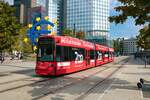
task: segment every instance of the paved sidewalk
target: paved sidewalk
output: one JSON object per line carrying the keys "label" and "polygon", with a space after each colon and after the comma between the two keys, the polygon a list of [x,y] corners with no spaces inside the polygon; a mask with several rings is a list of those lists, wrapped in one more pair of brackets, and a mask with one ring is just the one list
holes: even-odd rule
{"label": "paved sidewalk", "polygon": [[[150,100],[150,66],[145,67],[144,63],[140,59],[136,59],[136,60],[132,57],[130,57],[128,62],[123,65],[122,64],[126,61],[120,61],[122,62],[116,64],[110,63],[106,65],[102,65],[105,66],[111,67],[110,69],[103,71],[88,78],[83,81],[81,81],[78,83],[68,87],[59,90],[55,93],[51,93],[48,95],[44,95],[44,98],[41,98],[41,100],[75,100],[72,98],[75,98],[80,95],[87,91],[90,87],[94,86],[94,84],[103,79],[112,72],[112,71],[121,66],[124,66],[119,70],[114,74],[114,75],[107,79],[91,91],[89,95],[84,98],[83,100]],[[106,68],[104,67],[96,67],[98,68],[94,68],[80,72],[71,74],[70,75],[66,75],[65,78],[61,77],[57,79],[52,80],[34,85],[28,86],[11,91],[1,93],[0,97],[6,100],[15,100],[16,98],[22,100],[31,100],[31,99],[42,95],[50,91],[55,90],[55,89],[78,79],[81,79],[95,72],[95,70],[97,71],[102,69],[100,68]],[[0,65],[1,71],[1,72],[6,71],[15,71],[15,74],[13,74],[9,76],[1,77],[1,81],[8,81],[8,78],[12,78],[11,79],[16,77],[19,78],[29,77],[32,75],[28,74],[27,76],[27,73],[34,72],[33,70],[35,65],[35,61],[34,63],[23,62],[25,63],[9,64]],[[138,83],[140,78],[142,78],[146,81],[144,85],[142,90],[137,89],[137,81]],[[11,86],[15,86],[16,86],[23,83],[27,82],[27,83],[31,81],[27,80],[20,83],[17,84],[17,81],[15,84],[13,83],[7,84]],[[124,59],[127,57],[119,57],[114,61]],[[6,87],[1,86],[4,88]],[[21,74],[20,72],[21,69]],[[34,77],[33,80],[35,79]]]}
{"label": "paved sidewalk", "polygon": [[[100,97],[98,100],[150,100],[150,67],[149,65],[146,69],[144,66],[144,63],[139,59],[134,60],[132,56],[131,58],[127,64],[122,68],[119,71],[119,72],[112,76],[111,80],[113,80],[111,84]],[[147,81],[144,85],[142,90],[139,90],[137,87],[137,82],[138,82],[140,78],[142,78]]]}
{"label": "paved sidewalk", "polygon": [[14,64],[27,62],[27,63],[31,62],[31,63],[36,61],[23,60],[25,59],[22,60],[21,58],[21,60],[17,58],[16,58],[12,60],[11,57],[5,57],[5,60],[1,63],[0,61],[0,65],[9,64]]}

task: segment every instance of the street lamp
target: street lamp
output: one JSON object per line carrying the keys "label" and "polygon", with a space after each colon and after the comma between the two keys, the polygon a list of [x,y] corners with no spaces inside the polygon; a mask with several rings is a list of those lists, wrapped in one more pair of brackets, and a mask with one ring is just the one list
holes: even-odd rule
{"label": "street lamp", "polygon": [[74,22],[73,29],[73,33],[75,36],[76,38],[76,24]]}

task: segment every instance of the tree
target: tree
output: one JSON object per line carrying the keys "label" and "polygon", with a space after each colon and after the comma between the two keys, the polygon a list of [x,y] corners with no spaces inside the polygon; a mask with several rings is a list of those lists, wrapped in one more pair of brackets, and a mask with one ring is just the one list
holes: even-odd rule
{"label": "tree", "polygon": [[85,32],[81,31],[77,32],[76,33],[76,38],[83,39],[85,39]]}
{"label": "tree", "polygon": [[18,29],[19,31],[20,25],[17,21],[15,16],[14,18],[15,9],[12,7],[8,5],[10,4],[6,3],[3,3],[5,2],[0,1],[0,51],[2,52],[4,50],[12,50],[13,47],[13,43],[14,44],[17,37],[15,36],[19,35],[17,33]]}
{"label": "tree", "polygon": [[123,42],[124,38],[118,38],[115,40],[113,40],[113,46],[114,50],[117,55],[120,54],[122,55],[123,53]]}
{"label": "tree", "polygon": [[144,27],[144,28],[140,30],[140,33],[137,37],[137,44],[141,47],[145,49],[150,49],[150,34],[148,28],[149,27]]}
{"label": "tree", "polygon": [[145,23],[150,21],[150,14],[149,16],[150,10],[150,0],[117,0],[123,4],[123,5],[116,7],[115,8],[116,11],[119,12],[120,12],[120,14],[116,16],[111,16],[110,19],[111,22],[115,22],[116,24],[125,22],[128,18],[129,17],[131,17],[135,19],[135,23],[136,25],[140,25],[145,24]]}
{"label": "tree", "polygon": [[115,7],[115,9],[118,13],[119,11],[119,15],[113,16],[110,17],[110,22],[115,22],[116,24],[121,23],[123,23],[130,17],[134,19],[135,19],[135,25],[147,25],[148,22],[149,24],[149,26],[146,31],[145,29],[140,30],[140,35],[138,37],[138,45],[146,49],[150,49],[150,48],[147,42],[145,41],[149,41],[150,33],[150,0],[117,0],[122,3],[122,5],[117,7]]}
{"label": "tree", "polygon": [[73,33],[73,31],[69,29],[64,29],[63,34],[62,32],[62,36],[69,36],[81,39],[85,39],[85,32],[81,31],[80,31]]}
{"label": "tree", "polygon": [[73,34],[72,30],[68,29],[64,29],[62,33],[62,36],[68,36],[75,37],[75,34]]}
{"label": "tree", "polygon": [[15,47],[13,48],[19,51],[21,51],[25,53],[29,53],[33,52],[32,47],[32,43],[31,45],[30,41],[24,42],[24,39],[27,38],[27,33],[28,27],[24,26],[26,27],[21,27],[19,31],[18,30],[18,35],[13,47]]}

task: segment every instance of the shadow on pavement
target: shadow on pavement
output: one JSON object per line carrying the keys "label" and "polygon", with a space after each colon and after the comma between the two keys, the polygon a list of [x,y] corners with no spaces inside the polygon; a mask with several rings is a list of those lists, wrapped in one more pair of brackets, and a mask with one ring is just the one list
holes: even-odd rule
{"label": "shadow on pavement", "polygon": [[144,84],[142,89],[143,97],[146,98],[150,98],[150,82],[147,83],[146,81],[146,84]]}
{"label": "shadow on pavement", "polygon": [[[33,97],[31,98],[35,99],[44,97],[50,94],[49,99],[54,100],[64,100],[70,95],[78,95],[78,96],[90,89],[90,88],[94,86],[94,84],[95,84],[101,80],[105,80],[103,78],[96,76],[91,76],[83,80],[82,79],[81,77],[71,77],[66,75],[66,76],[55,79],[50,80],[45,82],[35,84],[31,86],[33,89],[27,92]],[[92,94],[99,94],[104,93],[104,92],[110,85],[111,83],[112,85],[109,91],[117,89],[135,90],[138,91],[137,84],[130,83],[130,82],[126,80],[122,80],[118,78],[110,78],[112,79],[107,79],[106,82],[102,83],[94,88],[95,89],[89,92]],[[132,64],[128,63],[130,65],[135,65],[135,64],[139,65],[139,63],[133,59],[133,61],[130,61],[131,63]],[[125,73],[128,74],[140,74],[138,73],[134,72],[132,73]],[[66,85],[71,83],[73,83],[71,82],[75,83],[67,86]],[[145,74],[150,74],[148,73],[142,73]],[[144,94],[145,98],[147,96],[147,93],[146,96]],[[114,80],[116,81],[114,82],[113,82]],[[142,92],[144,93],[146,92]]]}
{"label": "shadow on pavement", "polygon": [[140,73],[136,72],[137,73],[134,72],[132,73],[122,73],[124,74],[137,75],[150,75],[150,72],[138,72]]}
{"label": "shadow on pavement", "polygon": [[12,73],[19,74],[30,75],[30,76],[34,74],[34,69],[25,69],[27,70],[22,70],[10,72]]}
{"label": "shadow on pavement", "polygon": [[[65,98],[69,95],[79,95],[83,93],[91,87],[96,83],[101,80],[103,80],[102,78],[93,76],[88,78],[88,79],[82,81],[82,79],[81,78],[77,78],[65,76],[66,77],[57,78],[57,80],[49,80],[49,81],[32,85],[33,89],[34,88],[32,91],[28,91],[28,92],[33,98],[44,97],[48,94],[49,95],[50,93],[52,96],[48,98],[50,99],[53,100],[66,100],[63,98]],[[108,86],[114,81],[112,80],[117,80],[113,85],[111,89],[109,90],[114,89],[123,89],[134,90],[138,90],[137,85],[136,87],[136,83],[133,87],[128,81],[124,80],[119,80],[121,79],[112,78],[114,79],[109,79],[105,82],[98,86],[97,89],[100,88],[104,88],[98,91],[96,89],[95,91],[91,91],[92,94],[97,94],[104,93],[105,89],[109,87]],[[68,83],[78,81],[76,80],[81,80],[77,82],[76,83],[61,89],[61,88],[59,87],[62,87]],[[106,86],[107,87],[101,87],[102,84]],[[54,93],[58,92],[57,93],[57,94]],[[60,88],[60,89],[56,89],[59,88]],[[53,95],[54,94],[56,95]]]}

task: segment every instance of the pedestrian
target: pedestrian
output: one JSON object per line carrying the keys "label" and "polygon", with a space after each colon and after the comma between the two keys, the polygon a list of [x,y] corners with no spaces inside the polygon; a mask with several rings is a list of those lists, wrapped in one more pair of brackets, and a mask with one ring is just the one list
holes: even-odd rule
{"label": "pedestrian", "polygon": [[2,64],[4,61],[4,56],[2,52],[0,52],[0,60]]}
{"label": "pedestrian", "polygon": [[146,54],[144,57],[145,67],[146,69],[147,59]]}
{"label": "pedestrian", "polygon": [[17,53],[18,60],[22,59],[22,52],[21,51]]}
{"label": "pedestrian", "polygon": [[13,50],[11,54],[11,60],[14,60],[15,58],[15,50]]}
{"label": "pedestrian", "polygon": [[134,53],[134,59],[136,59],[136,53]]}

